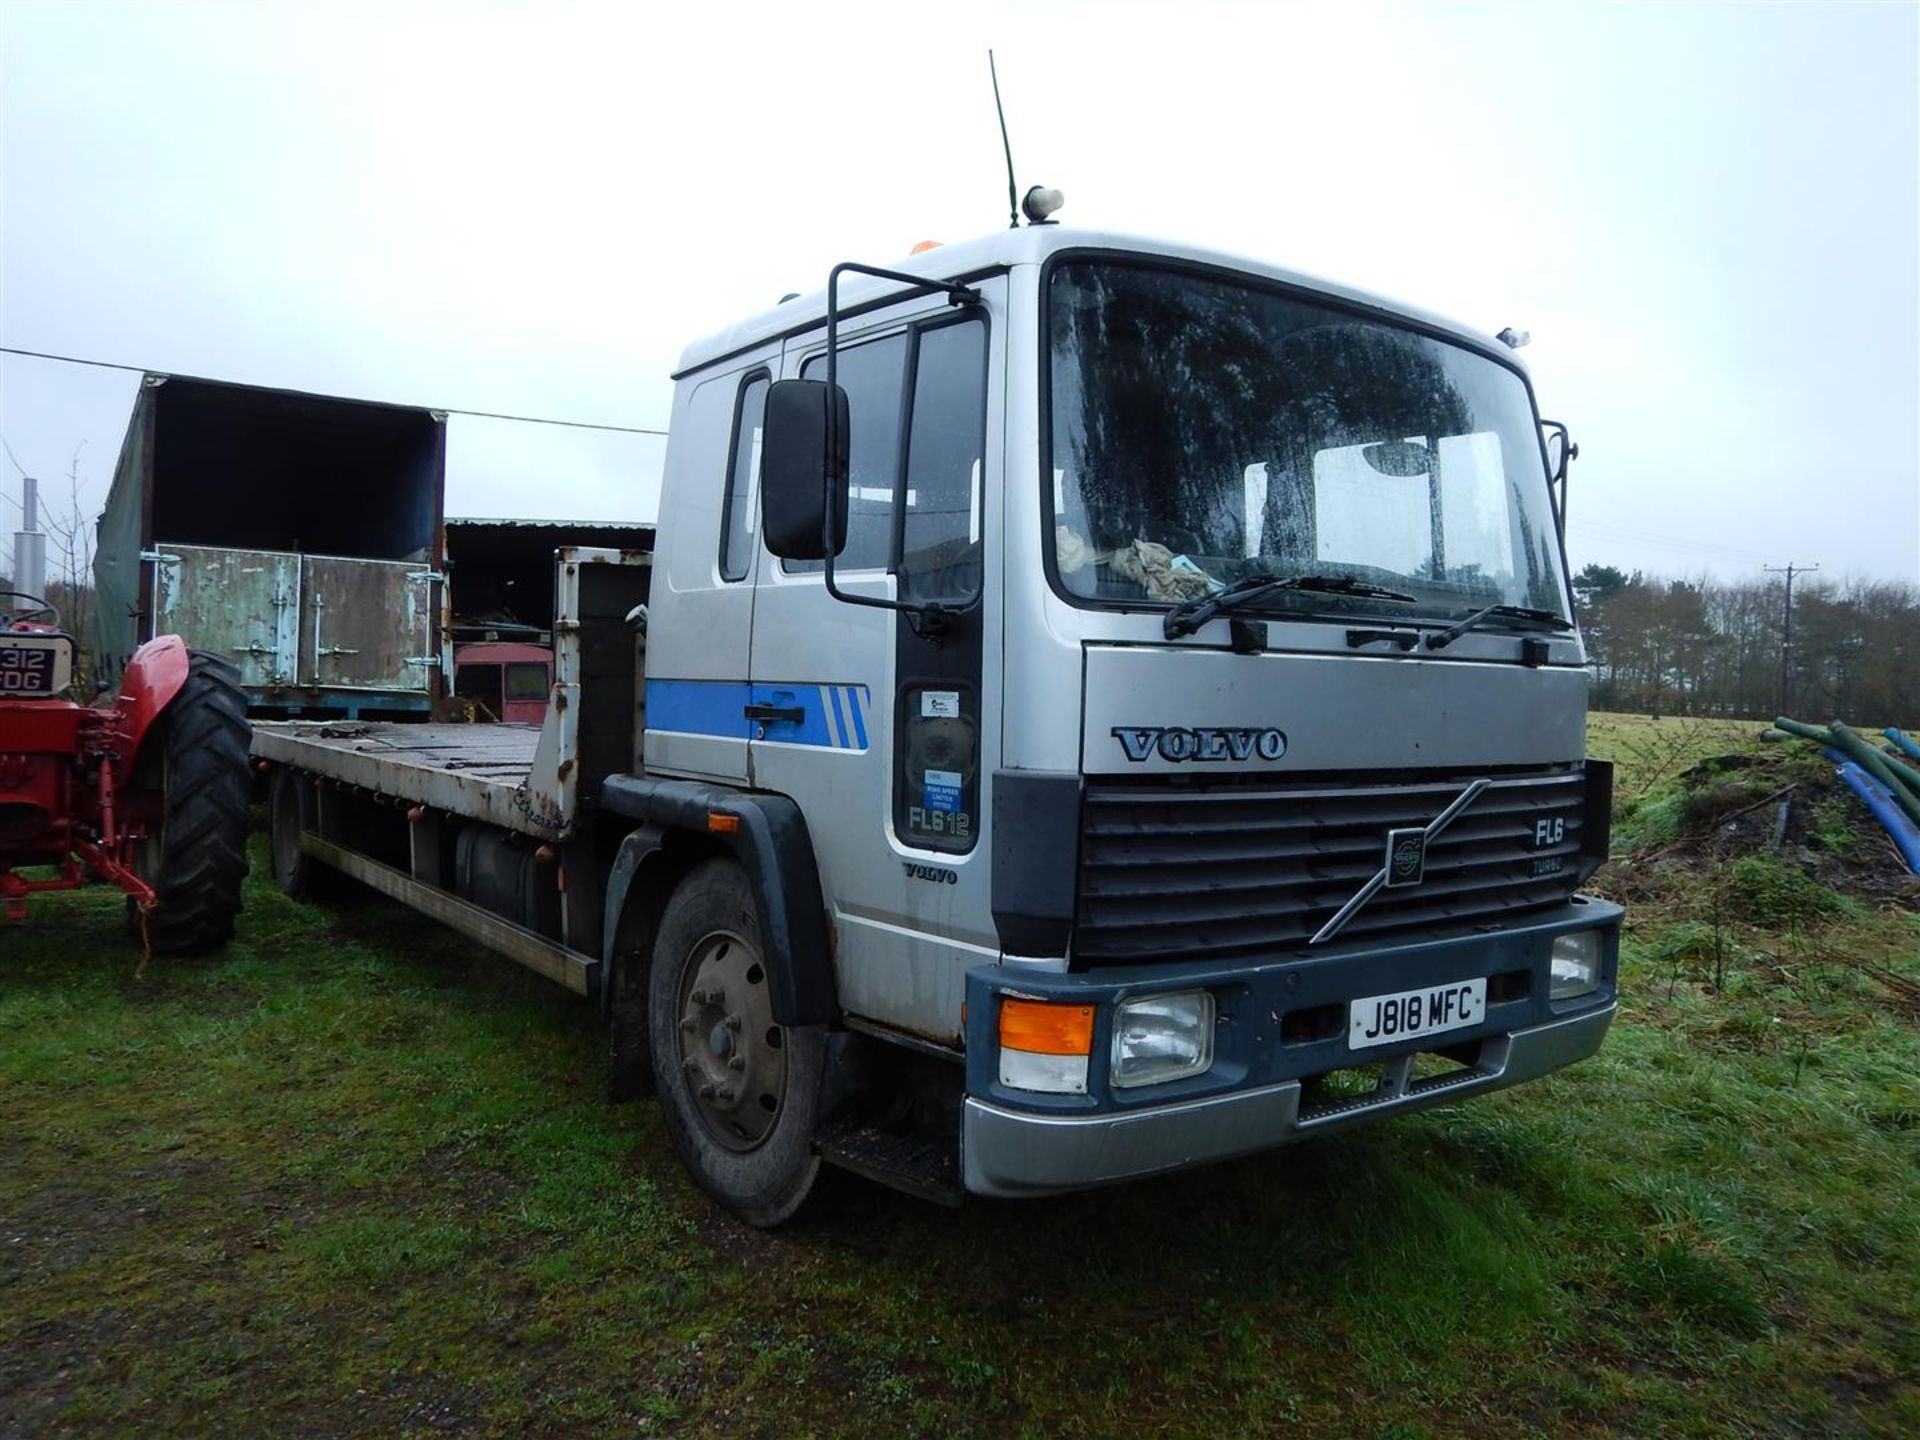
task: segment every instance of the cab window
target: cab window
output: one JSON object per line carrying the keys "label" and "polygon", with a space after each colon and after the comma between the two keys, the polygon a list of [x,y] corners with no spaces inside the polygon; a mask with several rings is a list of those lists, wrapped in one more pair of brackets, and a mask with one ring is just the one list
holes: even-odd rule
{"label": "cab window", "polygon": [[928,328],[920,333],[915,367],[898,565],[903,599],[956,599],[978,592],[981,495],[985,442],[986,326],[977,320]]}
{"label": "cab window", "polygon": [[[910,335],[903,333],[839,350],[836,381],[847,392],[852,431],[848,437],[850,488],[846,543],[836,559],[835,571],[886,570],[893,556],[895,497],[900,475],[903,390]],[[802,379],[826,379],[825,354],[811,357],[802,368]],[[822,570],[819,561],[788,561],[785,568],[796,573]]]}
{"label": "cab window", "polygon": [[505,666],[505,698],[510,701],[544,701],[548,695],[548,666],[538,662],[514,662]]}
{"label": "cab window", "polygon": [[770,376],[763,370],[748,376],[741,386],[735,409],[735,421],[730,453],[720,556],[721,579],[734,582],[746,577],[750,567],[759,509],[759,484],[762,428]]}
{"label": "cab window", "polygon": [[[963,598],[976,592],[985,437],[986,328],[983,321],[969,320],[925,326],[840,351],[836,379],[847,392],[852,429],[849,439],[850,494],[847,543],[836,561],[836,571],[895,569],[900,574],[903,599]],[[802,378],[825,380],[825,356],[816,354],[802,366]],[[821,562],[787,561],[789,572],[818,571]]]}

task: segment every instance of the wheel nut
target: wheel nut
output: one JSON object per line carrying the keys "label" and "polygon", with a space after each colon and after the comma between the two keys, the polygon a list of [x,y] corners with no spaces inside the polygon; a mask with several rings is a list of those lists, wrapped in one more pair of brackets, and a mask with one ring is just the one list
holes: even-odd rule
{"label": "wheel nut", "polygon": [[744,1070],[746,1063],[745,1056],[736,1053],[729,1058],[727,1064],[729,1069],[735,1071]]}
{"label": "wheel nut", "polygon": [[724,1023],[728,1030],[737,1033],[743,1028],[741,1018],[737,1013],[728,1015],[725,1019]]}
{"label": "wheel nut", "polygon": [[713,1083],[709,1082],[699,1086],[697,1092],[699,1098],[710,1099],[716,1097],[716,1087]]}
{"label": "wheel nut", "polygon": [[691,1017],[684,1017],[680,1023],[680,1031],[687,1033],[691,1033],[696,1027],[696,1021]]}
{"label": "wheel nut", "polygon": [[718,1089],[716,1097],[721,1103],[732,1103],[736,1097],[736,1092],[730,1085]]}

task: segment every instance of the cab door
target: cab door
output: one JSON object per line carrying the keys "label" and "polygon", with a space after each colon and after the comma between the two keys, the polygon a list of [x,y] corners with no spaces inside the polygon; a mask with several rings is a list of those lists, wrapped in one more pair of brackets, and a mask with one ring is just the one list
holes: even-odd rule
{"label": "cab door", "polygon": [[[759,555],[750,657],[749,744],[752,784],[796,799],[808,823],[833,924],[842,1008],[900,1029],[957,1043],[965,968],[996,956],[982,834],[987,776],[997,755],[997,677],[987,674],[985,636],[998,633],[998,609],[982,563],[993,554],[984,497],[997,491],[1001,468],[999,399],[988,377],[999,374],[1006,281],[995,277],[978,285],[986,304],[957,311],[943,296],[921,297],[842,329],[836,371],[849,400],[850,497],[846,543],[834,566],[841,591],[884,600],[940,600],[962,612],[935,637],[902,612],[838,600],[826,591],[822,564]],[[781,360],[784,378],[825,379],[824,338],[816,332],[789,343]]]}
{"label": "cab door", "polygon": [[661,504],[663,545],[655,554],[645,661],[645,767],[650,773],[745,784],[749,776],[749,662],[756,577],[763,555],[758,533],[759,456],[766,394],[781,365],[779,348],[772,343],[676,393]]}

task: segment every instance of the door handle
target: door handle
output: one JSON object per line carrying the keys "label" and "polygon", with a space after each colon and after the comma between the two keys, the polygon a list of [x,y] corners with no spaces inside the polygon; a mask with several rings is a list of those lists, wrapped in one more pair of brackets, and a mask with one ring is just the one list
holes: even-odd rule
{"label": "door handle", "polygon": [[805,710],[799,706],[785,707],[767,704],[749,704],[744,707],[745,718],[768,723],[786,723],[799,724],[805,720]]}

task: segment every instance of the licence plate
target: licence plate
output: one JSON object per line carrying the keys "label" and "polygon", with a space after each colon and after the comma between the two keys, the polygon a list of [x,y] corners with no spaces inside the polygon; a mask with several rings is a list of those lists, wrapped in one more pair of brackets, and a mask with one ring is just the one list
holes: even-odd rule
{"label": "licence plate", "polygon": [[49,698],[66,689],[71,680],[71,642],[62,636],[0,634],[0,698]]}
{"label": "licence plate", "polygon": [[1484,1020],[1486,1011],[1486,979],[1478,978],[1350,1001],[1348,1048],[1361,1049],[1472,1026]]}

